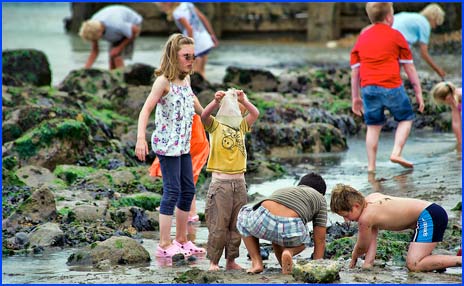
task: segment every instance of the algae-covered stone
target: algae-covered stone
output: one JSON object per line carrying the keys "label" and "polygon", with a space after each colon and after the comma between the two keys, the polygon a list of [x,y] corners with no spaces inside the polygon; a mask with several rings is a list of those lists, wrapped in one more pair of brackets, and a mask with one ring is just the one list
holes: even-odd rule
{"label": "algae-covered stone", "polygon": [[147,250],[142,245],[132,238],[126,237],[112,237],[102,242],[97,242],[74,253],[68,258],[67,265],[80,265],[95,266],[103,261],[107,261],[112,265],[125,265],[147,263],[150,261],[150,256]]}
{"label": "algae-covered stone", "polygon": [[311,260],[313,261],[297,262],[294,266],[292,272],[293,277],[297,280],[302,281],[306,283],[331,283],[340,279],[339,273],[342,267],[342,266],[339,262],[330,260]]}
{"label": "algae-covered stone", "polygon": [[40,51],[32,49],[21,49],[17,50],[8,50],[2,52],[2,73],[9,76],[8,84],[18,86],[24,83],[39,86],[50,85],[51,81],[51,72],[48,60],[45,54]]}

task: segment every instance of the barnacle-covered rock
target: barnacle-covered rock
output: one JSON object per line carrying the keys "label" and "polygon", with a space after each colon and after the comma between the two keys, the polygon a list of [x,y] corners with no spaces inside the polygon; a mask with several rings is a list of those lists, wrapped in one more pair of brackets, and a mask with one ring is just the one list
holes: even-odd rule
{"label": "barnacle-covered rock", "polygon": [[339,262],[331,260],[327,260],[317,260],[305,261],[297,262],[294,266],[292,272],[293,277],[297,280],[302,281],[306,283],[331,283],[340,279],[339,273],[342,266]]}

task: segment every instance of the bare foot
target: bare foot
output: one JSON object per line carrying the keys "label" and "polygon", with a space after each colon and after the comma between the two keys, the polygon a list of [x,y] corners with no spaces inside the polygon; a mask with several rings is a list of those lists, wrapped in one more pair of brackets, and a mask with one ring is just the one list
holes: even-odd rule
{"label": "bare foot", "polygon": [[393,154],[390,158],[390,161],[394,163],[397,163],[406,168],[413,168],[413,164],[412,163],[407,161],[403,158],[398,156],[393,156]]}
{"label": "bare foot", "polygon": [[218,264],[210,263],[210,269],[209,267],[208,271],[219,271],[219,269],[220,269]]}
{"label": "bare foot", "polygon": [[262,261],[257,261],[259,262],[252,261],[252,267],[247,270],[247,273],[255,274],[260,273],[264,270],[264,267]]}
{"label": "bare foot", "polygon": [[227,261],[226,264],[226,270],[239,270],[244,269],[234,261]]}
{"label": "bare foot", "polygon": [[282,252],[282,259],[281,257],[282,265],[282,273],[285,274],[291,274],[292,270],[293,263],[292,258],[292,253],[287,249]]}

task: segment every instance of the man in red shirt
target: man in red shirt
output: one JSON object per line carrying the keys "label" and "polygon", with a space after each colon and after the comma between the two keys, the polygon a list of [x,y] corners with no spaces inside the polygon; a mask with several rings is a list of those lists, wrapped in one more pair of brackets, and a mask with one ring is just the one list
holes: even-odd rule
{"label": "man in red shirt", "polygon": [[[367,2],[366,11],[372,24],[362,31],[351,53],[350,63],[351,67],[352,110],[355,114],[361,116],[364,112],[364,119],[367,126],[366,141],[366,146],[368,158],[368,172],[374,172],[376,168],[376,157],[379,136],[383,125],[386,120],[383,109],[388,109],[390,113],[399,124],[396,131],[394,146],[390,158],[392,162],[397,163],[407,168],[412,168],[413,164],[402,157],[401,153],[409,135],[415,115],[410,101],[403,86],[400,74],[400,68],[403,67],[414,89],[417,102],[419,105],[418,110],[422,113],[424,109],[424,103],[419,79],[413,63],[412,56],[408,44],[400,32],[391,28],[393,21],[393,4],[389,2]],[[362,94],[362,100],[360,94],[360,89]]]}

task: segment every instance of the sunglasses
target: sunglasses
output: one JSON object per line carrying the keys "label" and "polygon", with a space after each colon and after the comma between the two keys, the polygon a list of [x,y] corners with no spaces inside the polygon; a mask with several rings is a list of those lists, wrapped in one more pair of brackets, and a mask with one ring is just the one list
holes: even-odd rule
{"label": "sunglasses", "polygon": [[183,56],[185,60],[189,61],[191,60],[195,60],[196,58],[197,57],[193,54],[184,54],[181,56]]}

